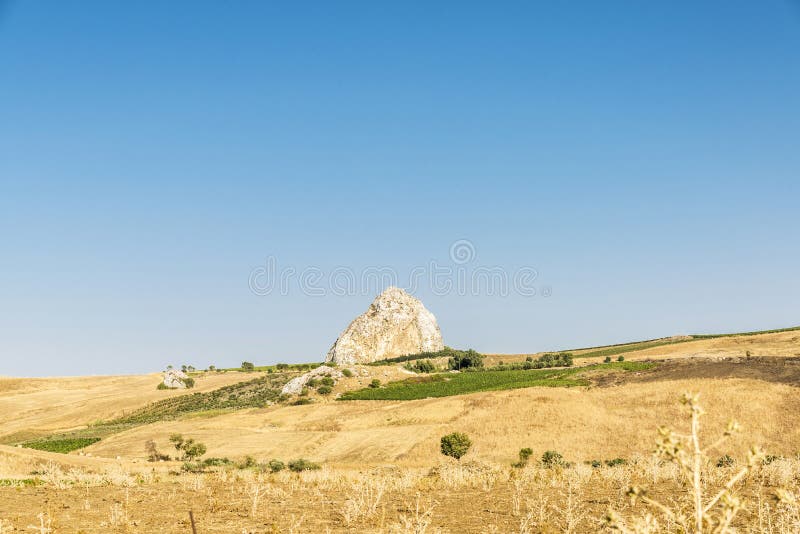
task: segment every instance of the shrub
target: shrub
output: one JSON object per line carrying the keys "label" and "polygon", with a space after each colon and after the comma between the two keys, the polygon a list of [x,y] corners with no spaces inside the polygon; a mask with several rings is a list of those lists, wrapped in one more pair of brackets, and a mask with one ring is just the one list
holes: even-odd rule
{"label": "shrub", "polygon": [[556,451],[549,450],[542,454],[541,461],[542,465],[547,468],[551,468],[557,466],[564,466],[567,464],[564,460],[562,455]]}
{"label": "shrub", "polygon": [[283,371],[288,370],[289,366],[288,364],[284,363],[279,363],[276,365],[276,369],[280,370],[278,371]]}
{"label": "shrub", "polygon": [[381,381],[378,379],[374,379],[370,382],[369,387],[372,388],[379,388],[381,385]]}
{"label": "shrub", "polygon": [[527,362],[532,362],[533,360],[532,356],[527,356],[525,360]]}
{"label": "shrub", "polygon": [[251,362],[243,361],[241,364],[241,370],[246,372],[250,372],[254,370],[255,365]]}
{"label": "shrub", "polygon": [[255,467],[258,465],[256,461],[253,457],[248,455],[241,462],[237,464],[237,469],[250,469]]}
{"label": "shrub", "polygon": [[182,380],[182,381],[186,387],[187,388],[193,388],[195,385],[195,381],[192,377],[188,377]]}
{"label": "shrub", "polygon": [[184,439],[182,435],[178,434],[172,434],[169,439],[173,444],[176,450],[182,453],[182,460],[188,460],[190,461],[201,456],[206,453],[206,447],[204,444],[197,442],[193,439]]}
{"label": "shrub", "polygon": [[716,467],[720,468],[725,467],[732,467],[735,463],[735,459],[727,454],[718,459],[716,463]]}
{"label": "shrub", "polygon": [[609,467],[614,467],[624,465],[626,465],[628,461],[623,458],[613,458],[615,459],[605,461],[605,465]]}
{"label": "shrub", "polygon": [[156,443],[152,440],[148,440],[145,444],[145,449],[148,456],[148,461],[152,462],[163,461],[170,461],[170,456],[165,454],[161,454],[157,449]]}
{"label": "shrub", "polygon": [[320,394],[324,395],[328,395],[333,392],[332,391],[332,387],[326,385],[322,385],[317,388],[317,392]]}
{"label": "shrub", "polygon": [[459,370],[467,368],[483,368],[483,355],[470,348],[468,351],[455,354],[449,359],[448,364],[449,368],[453,370]]}
{"label": "shrub", "polygon": [[782,459],[782,456],[772,455],[767,454],[769,455],[765,455],[762,461],[763,466],[764,465],[768,465],[774,462],[774,461]]}
{"label": "shrub", "polygon": [[214,457],[210,457],[212,458],[207,458],[202,461],[202,465],[206,467],[220,466],[229,465],[233,463],[231,460],[226,457],[220,458]]}
{"label": "shrub", "polygon": [[620,355],[617,359],[618,362],[622,362],[625,361],[625,357],[622,355]]}
{"label": "shrub", "polygon": [[465,433],[455,432],[442,437],[440,443],[440,450],[443,455],[452,457],[458,460],[466,454],[471,446],[472,443],[470,439]]}
{"label": "shrub", "polygon": [[307,387],[314,388],[318,386],[319,384],[319,380],[312,378],[306,382]]}
{"label": "shrub", "polygon": [[201,462],[192,462],[186,461],[188,462],[184,462],[181,468],[182,471],[190,473],[201,473],[205,472],[205,465]]}
{"label": "shrub", "polygon": [[353,372],[349,369],[342,369],[341,373],[342,371],[343,376],[349,378],[353,376]]}
{"label": "shrub", "polygon": [[604,363],[611,363],[611,358],[610,356],[606,356],[604,359]]}
{"label": "shrub", "polygon": [[281,460],[273,459],[268,462],[267,467],[271,473],[276,473],[281,471],[285,469],[285,464]]}
{"label": "shrub", "polygon": [[335,380],[331,377],[327,376],[322,378],[320,382],[322,383],[322,385],[330,387],[334,386],[335,382]]}
{"label": "shrub", "polygon": [[419,360],[412,363],[406,364],[406,369],[419,373],[430,373],[435,371],[436,369],[433,363],[429,360]]}
{"label": "shrub", "polygon": [[299,395],[302,396],[308,396],[309,392],[309,388],[307,387],[303,387],[300,392]]}
{"label": "shrub", "polygon": [[531,448],[522,448],[519,452],[519,461],[511,465],[514,467],[521,468],[527,466],[529,459],[533,452]]}
{"label": "shrub", "polygon": [[160,382],[157,386],[157,390],[166,390],[170,389],[164,382]]}
{"label": "shrub", "polygon": [[318,464],[305,459],[300,458],[289,462],[288,465],[289,470],[296,472],[308,471],[313,470],[318,470],[322,467]]}

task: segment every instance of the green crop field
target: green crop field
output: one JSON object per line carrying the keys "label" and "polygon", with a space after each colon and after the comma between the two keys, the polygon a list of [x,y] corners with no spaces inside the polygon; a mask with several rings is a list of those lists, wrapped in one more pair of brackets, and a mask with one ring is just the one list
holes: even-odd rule
{"label": "green crop field", "polygon": [[613,356],[635,351],[643,350],[655,347],[675,344],[707,339],[741,336],[751,336],[796,331],[800,330],[800,327],[791,327],[789,328],[736,333],[718,334],[696,334],[676,339],[672,338],[664,338],[604,346],[579,349],[573,349],[573,351],[588,350],[590,351],[574,355],[574,358],[583,358]]}
{"label": "green crop field", "polygon": [[338,400],[413,400],[434,397],[443,397],[485,391],[491,391],[533,387],[570,387],[587,385],[588,381],[580,375],[588,371],[603,370],[617,370],[628,371],[650,369],[654,364],[635,362],[615,362],[608,364],[600,364],[577,368],[561,369],[517,370],[500,371],[490,370],[456,373],[443,373],[411,378],[402,381],[392,382],[381,388],[366,388],[345,393]]}
{"label": "green crop field", "polygon": [[66,453],[81,449],[101,440],[99,437],[89,437],[87,438],[44,439],[31,441],[22,443],[22,447],[44,451],[62,453]]}

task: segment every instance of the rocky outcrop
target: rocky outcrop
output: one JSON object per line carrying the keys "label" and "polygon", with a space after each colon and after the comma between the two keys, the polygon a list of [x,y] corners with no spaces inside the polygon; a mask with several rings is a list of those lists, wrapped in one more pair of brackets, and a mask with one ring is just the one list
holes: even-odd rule
{"label": "rocky outcrop", "polygon": [[295,395],[300,394],[308,382],[313,378],[317,378],[325,376],[330,376],[331,378],[338,379],[344,375],[340,370],[333,367],[323,365],[316,368],[311,371],[291,380],[284,385],[281,391],[282,394]]}
{"label": "rocky outcrop", "polygon": [[164,374],[163,384],[168,388],[173,389],[182,389],[187,387],[185,381],[188,377],[185,373],[179,370],[173,369],[168,369]]}
{"label": "rocky outcrop", "polygon": [[433,314],[425,308],[421,301],[396,287],[389,287],[376,298],[365,313],[356,318],[340,336],[329,351],[326,360],[345,365],[371,362],[411,354],[440,351],[444,348],[440,330]]}

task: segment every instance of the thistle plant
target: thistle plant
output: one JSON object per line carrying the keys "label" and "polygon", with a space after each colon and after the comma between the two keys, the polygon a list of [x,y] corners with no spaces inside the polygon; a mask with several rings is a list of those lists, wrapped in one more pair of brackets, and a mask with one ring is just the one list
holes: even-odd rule
{"label": "thistle plant", "polygon": [[[730,421],[721,437],[710,445],[702,447],[700,441],[700,421],[705,412],[699,402],[699,395],[687,393],[681,397],[681,403],[687,407],[690,420],[690,430],[688,434],[680,434],[667,427],[661,427],[656,445],[655,459],[674,463],[691,484],[689,488],[691,503],[687,511],[671,507],[649,496],[647,489],[636,486],[630,487],[627,493],[633,505],[640,501],[662,515],[666,523],[679,526],[681,531],[694,534],[724,534],[732,532],[731,524],[743,506],[741,499],[734,494],[734,487],[765,458],[765,454],[757,447],[750,448],[744,465],[737,471],[711,496],[706,495],[704,489],[703,469],[709,462],[708,453],[717,449],[741,429],[738,423]],[[606,524],[612,531],[641,534],[659,531],[658,520],[651,513],[629,526],[617,512],[610,511],[605,518]]]}

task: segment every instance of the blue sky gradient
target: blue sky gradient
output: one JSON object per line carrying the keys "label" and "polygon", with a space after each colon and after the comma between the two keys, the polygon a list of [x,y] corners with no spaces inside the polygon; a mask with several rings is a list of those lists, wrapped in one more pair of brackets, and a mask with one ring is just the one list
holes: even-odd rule
{"label": "blue sky gradient", "polygon": [[298,290],[258,297],[248,288],[249,273],[273,255],[281,266],[360,269],[389,265],[402,276],[432,260],[447,264],[450,243],[468,238],[478,253],[470,266],[535,267],[552,296],[437,295],[424,286],[416,292],[438,317],[447,345],[490,352],[532,352],[681,334],[748,330],[800,325],[800,223],[800,9],[796,2],[769,1],[505,3],[243,2],[5,2],[0,12],[0,376],[144,372],[171,364],[233,366],[244,360],[266,363],[320,360],[347,322],[366,308],[374,294],[311,297]]}

